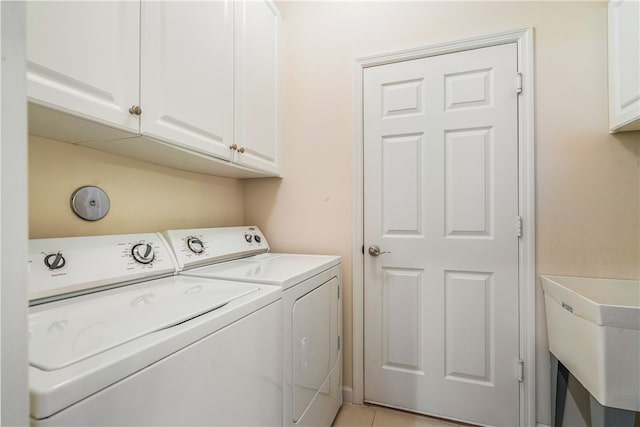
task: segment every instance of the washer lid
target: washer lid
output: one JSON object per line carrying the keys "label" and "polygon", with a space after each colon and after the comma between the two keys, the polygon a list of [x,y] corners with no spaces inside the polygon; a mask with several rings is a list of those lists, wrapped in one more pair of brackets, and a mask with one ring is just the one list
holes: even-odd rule
{"label": "washer lid", "polygon": [[338,256],[266,253],[234,261],[225,262],[204,267],[183,271],[182,274],[210,278],[258,283],[281,286],[286,289],[340,263],[341,258]]}
{"label": "washer lid", "polygon": [[59,369],[154,332],[171,327],[221,307],[233,300],[259,290],[259,286],[240,283],[211,283],[197,279],[172,277],[70,299],[41,306],[29,313],[29,359],[32,366],[48,371]]}

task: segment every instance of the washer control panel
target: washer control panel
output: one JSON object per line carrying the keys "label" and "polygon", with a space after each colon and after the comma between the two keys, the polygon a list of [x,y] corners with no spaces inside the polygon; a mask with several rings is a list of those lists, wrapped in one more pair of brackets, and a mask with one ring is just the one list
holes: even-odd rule
{"label": "washer control panel", "polygon": [[226,227],[197,229],[169,230],[162,233],[173,250],[180,270],[191,267],[238,258],[255,254],[267,252],[269,248],[268,244],[261,231],[255,226],[248,226],[244,227]]}
{"label": "washer control panel", "polygon": [[29,287],[28,292],[30,301],[55,298],[70,293],[86,292],[93,288],[102,287],[175,273],[176,269],[175,261],[162,235],[155,233],[44,239],[34,239],[29,241]]}

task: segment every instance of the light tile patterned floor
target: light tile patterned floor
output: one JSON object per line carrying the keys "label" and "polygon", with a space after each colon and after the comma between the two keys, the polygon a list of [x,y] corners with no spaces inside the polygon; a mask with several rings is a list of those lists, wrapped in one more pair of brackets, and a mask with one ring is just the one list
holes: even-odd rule
{"label": "light tile patterned floor", "polygon": [[462,426],[467,427],[468,425],[420,415],[373,405],[343,405],[338,414],[333,424],[333,427],[425,427],[457,427]]}

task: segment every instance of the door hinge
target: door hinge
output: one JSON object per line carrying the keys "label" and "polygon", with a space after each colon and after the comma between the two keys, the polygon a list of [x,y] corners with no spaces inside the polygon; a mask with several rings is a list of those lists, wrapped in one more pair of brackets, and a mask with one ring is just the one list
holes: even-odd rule
{"label": "door hinge", "polygon": [[337,289],[337,297],[339,301],[340,298],[340,286],[338,286]]}
{"label": "door hinge", "polygon": [[341,348],[341,338],[342,337],[338,336],[338,342],[337,340],[338,350],[342,349]]}
{"label": "door hinge", "polygon": [[524,376],[524,361],[520,359],[518,361],[518,372],[517,376],[518,382],[523,382]]}
{"label": "door hinge", "polygon": [[516,93],[518,94],[522,93],[522,73],[517,73],[516,76]]}
{"label": "door hinge", "polygon": [[523,229],[523,223],[522,218],[521,216],[517,216],[516,219],[516,233],[517,237],[522,237]]}

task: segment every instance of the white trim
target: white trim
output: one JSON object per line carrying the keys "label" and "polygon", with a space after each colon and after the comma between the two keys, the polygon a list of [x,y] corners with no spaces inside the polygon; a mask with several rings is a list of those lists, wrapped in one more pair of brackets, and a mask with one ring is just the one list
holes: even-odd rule
{"label": "white trim", "polygon": [[535,259],[535,144],[534,113],[534,54],[533,27],[523,31],[517,40],[518,50],[518,70],[523,76],[523,89],[518,102],[519,142],[519,207],[520,215],[523,219],[523,234],[519,242],[519,263],[520,323],[519,327],[520,337],[520,355],[525,362],[524,371],[524,381],[521,385],[520,399],[521,403],[521,426],[535,425],[536,419],[536,376],[535,337],[536,333],[535,314],[536,286]]}
{"label": "white trim", "polygon": [[534,91],[533,28],[525,28],[500,33],[385,54],[356,58],[354,66],[354,92],[353,185],[353,246],[352,259],[353,265],[352,288],[353,310],[353,371],[352,404],[362,404],[364,400],[364,368],[363,364],[364,342],[364,258],[362,251],[364,238],[363,229],[363,70],[369,67],[515,42],[518,50],[518,72],[523,73],[523,89],[518,102],[519,140],[519,209],[523,222],[523,234],[519,244],[519,267],[520,356],[525,362],[524,380],[521,384],[520,395],[520,426],[535,426],[536,409],[535,398],[535,224]]}
{"label": "white trim", "polygon": [[552,427],[549,425],[540,423],[536,423],[536,427]]}
{"label": "white trim", "polygon": [[349,404],[349,405],[353,404],[352,399],[353,395],[353,391],[352,387],[348,386],[343,386],[342,395],[342,403],[345,404]]}
{"label": "white trim", "polygon": [[24,284],[27,280],[27,243],[28,235],[27,184],[27,121],[26,98],[25,23],[25,6],[23,2],[2,2],[0,4],[0,48],[2,59],[0,66],[0,239],[1,246],[0,263],[0,354],[0,425],[28,425],[29,419],[27,356],[27,298]]}
{"label": "white trim", "polygon": [[364,278],[363,271],[364,267],[363,246],[364,239],[363,220],[364,207],[363,202],[363,90],[362,86],[364,63],[356,60],[354,75],[354,115],[353,174],[352,180],[353,190],[352,230],[353,234],[352,275],[352,325],[353,329],[352,342],[352,404],[364,404],[364,291],[363,286]]}
{"label": "white trim", "polygon": [[389,53],[358,58],[356,60],[356,68],[365,68],[399,62],[423,58],[445,54],[515,42],[519,43],[521,38],[525,38],[528,31],[533,32],[533,28],[526,28],[469,38],[456,41],[436,44],[425,47],[410,49]]}

